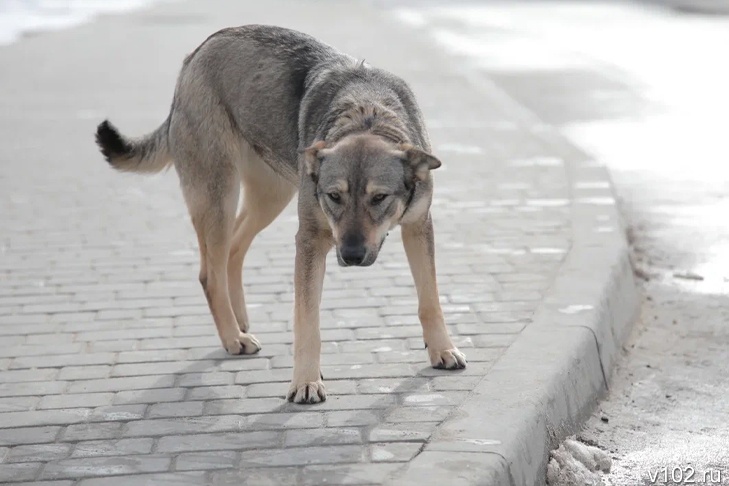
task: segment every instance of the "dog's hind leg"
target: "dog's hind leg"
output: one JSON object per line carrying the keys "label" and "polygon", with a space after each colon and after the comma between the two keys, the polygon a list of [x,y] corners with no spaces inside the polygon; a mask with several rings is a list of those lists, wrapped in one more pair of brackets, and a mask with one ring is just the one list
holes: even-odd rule
{"label": "dog's hind leg", "polygon": [[209,175],[212,179],[206,184],[187,184],[181,178],[183,191],[200,244],[201,260],[200,280],[221,341],[227,352],[231,354],[253,354],[260,350],[260,345],[255,337],[240,331],[231,304],[228,288],[227,264],[234,223],[234,218],[240,191],[233,166],[222,163],[211,166],[216,168]]}
{"label": "dog's hind leg", "polygon": [[434,368],[458,369],[466,366],[465,356],[454,346],[448,333],[440,304],[436,278],[433,224],[428,214],[423,220],[410,224],[402,224],[402,237],[404,246],[416,287],[418,298],[418,314],[423,330],[423,336],[429,355],[431,363]]}
{"label": "dog's hind leg", "polygon": [[242,279],[242,269],[244,258],[255,236],[273,222],[291,200],[296,191],[296,187],[277,174],[261,160],[256,156],[252,154],[242,163],[241,171],[243,184],[243,203],[241,211],[236,221],[234,233],[231,244],[228,262],[228,280],[229,292],[233,310],[239,327],[241,331],[247,332],[250,326],[247,314]]}

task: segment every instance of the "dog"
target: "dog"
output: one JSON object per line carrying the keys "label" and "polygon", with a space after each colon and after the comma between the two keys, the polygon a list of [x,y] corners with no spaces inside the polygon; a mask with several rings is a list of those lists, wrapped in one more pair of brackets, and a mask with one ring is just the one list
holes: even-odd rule
{"label": "dog", "polygon": [[[327,253],[335,246],[340,266],[369,266],[375,262],[388,231],[399,225],[418,296],[418,314],[432,367],[457,370],[466,367],[466,357],[452,344],[439,301],[434,258],[434,236],[430,208],[433,191],[432,171],[442,164],[432,153],[423,118],[411,89],[401,78],[344,54],[306,34],[276,26],[250,25],[216,31],[185,59],[178,78],[170,113],[159,129],[137,140],[124,137],[107,119],[97,127],[96,144],[111,166],[119,171],[154,173],[174,164],[198,240],[200,255],[200,281],[224,349],[230,354],[255,354],[262,346],[250,332],[242,281],[242,264],[253,239],[283,211],[298,190],[298,230],[296,236],[294,320],[294,368],[287,399],[296,403],[316,403],[327,399],[320,368],[320,305]],[[242,187],[242,205],[237,211]]]}

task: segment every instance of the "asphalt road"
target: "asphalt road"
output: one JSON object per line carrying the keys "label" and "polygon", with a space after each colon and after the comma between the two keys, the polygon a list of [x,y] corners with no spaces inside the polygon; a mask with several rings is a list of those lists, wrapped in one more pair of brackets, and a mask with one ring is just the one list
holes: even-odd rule
{"label": "asphalt road", "polygon": [[641,484],[729,484],[729,204],[729,149],[725,142],[726,113],[729,108],[729,69],[715,57],[720,45],[729,45],[729,17],[688,14],[660,6],[625,2],[472,2],[417,10],[404,5],[400,18],[423,26],[464,61],[488,72],[502,88],[543,120],[557,126],[580,147],[609,166],[621,201],[627,230],[634,249],[635,268],[644,289],[644,304],[624,356],[612,379],[611,388],[580,436],[610,453],[615,463],[605,483],[618,486]]}

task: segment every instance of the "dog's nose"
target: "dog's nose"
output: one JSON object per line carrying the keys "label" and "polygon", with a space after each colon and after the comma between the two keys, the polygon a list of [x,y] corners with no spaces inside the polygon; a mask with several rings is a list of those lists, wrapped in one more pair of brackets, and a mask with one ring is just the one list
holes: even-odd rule
{"label": "dog's nose", "polygon": [[344,263],[348,265],[359,265],[364,261],[366,254],[366,249],[364,243],[364,238],[362,235],[352,234],[344,236],[340,250],[340,255]]}
{"label": "dog's nose", "polygon": [[366,253],[366,248],[362,245],[348,245],[342,247],[340,251],[341,256],[343,261],[348,265],[360,265],[364,261]]}

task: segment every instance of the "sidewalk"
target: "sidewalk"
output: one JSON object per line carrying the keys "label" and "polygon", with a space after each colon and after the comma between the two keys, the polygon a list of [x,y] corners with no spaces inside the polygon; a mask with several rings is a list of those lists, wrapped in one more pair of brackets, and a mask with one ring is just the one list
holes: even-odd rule
{"label": "sidewalk", "polygon": [[[0,483],[57,480],[53,485],[82,484],[430,484],[441,478],[455,484],[529,484],[539,480],[548,447],[577,424],[601,392],[635,306],[623,237],[606,172],[500,93],[496,87],[468,72],[429,40],[426,33],[398,23],[366,3],[270,1],[266,3],[210,1],[165,4],[127,16],[109,17],[73,30],[38,35],[0,50],[0,131],[0,190],[3,208],[0,259]],[[293,244],[296,225],[295,204],[255,241],[246,261],[245,279],[252,329],[264,347],[255,357],[227,357],[221,349],[199,285],[195,240],[174,172],[147,178],[111,172],[93,144],[94,125],[107,116],[127,134],[142,134],[156,127],[167,114],[177,73],[184,56],[218,28],[244,23],[272,23],[303,30],[351,54],[404,76],[419,96],[436,153],[445,163],[437,172],[433,205],[441,297],[452,336],[470,362],[463,372],[436,371],[428,367],[417,316],[415,292],[397,231],[392,233],[375,266],[367,269],[341,269],[330,259],[322,304],[323,369],[329,396],[326,403],[306,407],[290,405],[282,398],[291,376]]]}

